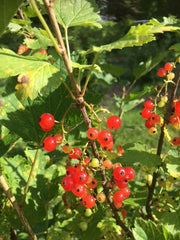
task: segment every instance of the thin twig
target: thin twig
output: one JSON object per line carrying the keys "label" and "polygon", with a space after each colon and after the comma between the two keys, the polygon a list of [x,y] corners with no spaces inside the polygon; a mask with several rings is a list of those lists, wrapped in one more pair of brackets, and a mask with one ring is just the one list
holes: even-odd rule
{"label": "thin twig", "polygon": [[[156,155],[161,156],[164,139],[165,133],[164,135],[164,131],[165,127],[169,124],[169,119],[171,115],[172,111],[173,101],[175,97],[180,80],[180,66],[176,76],[175,82],[176,83],[172,85],[170,98],[168,104],[167,110],[164,115],[164,121],[163,125],[161,129],[161,132],[158,143],[157,151]],[[159,166],[153,174],[152,184],[149,186],[148,187],[148,195],[146,205],[147,218],[154,220],[152,215],[151,204],[152,206],[152,201],[156,184],[158,175]],[[162,163],[163,165],[163,160]]]}
{"label": "thin twig", "polygon": [[28,234],[31,240],[37,240],[37,238],[32,229],[28,221],[24,215],[23,211],[18,204],[16,199],[14,195],[12,193],[4,177],[0,171],[0,185],[2,188],[5,194],[13,206],[14,208],[17,212],[22,223],[26,230],[26,231]]}

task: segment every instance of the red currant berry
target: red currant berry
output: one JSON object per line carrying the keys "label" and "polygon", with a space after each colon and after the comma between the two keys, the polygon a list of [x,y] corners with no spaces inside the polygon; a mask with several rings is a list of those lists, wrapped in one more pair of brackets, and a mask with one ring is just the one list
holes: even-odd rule
{"label": "red currant berry", "polygon": [[84,163],[87,164],[89,164],[91,160],[90,158],[86,158],[85,160],[84,158]]}
{"label": "red currant berry", "polygon": [[130,189],[127,187],[123,188],[122,187],[121,191],[124,197],[124,199],[129,197],[130,193]]}
{"label": "red currant berry", "polygon": [[97,140],[98,140],[98,142],[104,146],[106,146],[113,141],[113,139],[112,135],[109,131],[105,130],[101,130],[103,131],[99,132]]}
{"label": "red currant berry", "polygon": [[127,210],[126,209],[122,209],[121,212],[121,214],[124,221],[127,214]]}
{"label": "red currant berry", "polygon": [[125,180],[126,178],[125,169],[122,167],[118,167],[113,170],[113,175],[116,180],[121,181]]}
{"label": "red currant berry", "polygon": [[171,141],[172,144],[176,146],[180,145],[180,138],[178,137],[173,137]]}
{"label": "red currant berry", "polygon": [[150,120],[152,124],[158,124],[159,123],[161,119],[159,115],[154,113],[152,113],[149,119]]}
{"label": "red currant berry", "polygon": [[175,104],[175,112],[177,115],[180,114],[180,102],[178,100]]}
{"label": "red currant berry", "polygon": [[118,188],[122,188],[127,187],[128,182],[126,181],[128,180],[119,181],[117,179],[115,183]]}
{"label": "red currant berry", "polygon": [[87,182],[88,176],[86,172],[84,171],[76,171],[76,173],[75,173],[73,178],[76,183],[85,184]]}
{"label": "red currant berry", "polygon": [[99,133],[98,129],[94,128],[89,128],[87,131],[87,136],[90,140],[94,140],[98,137],[98,133]]}
{"label": "red currant berry", "polygon": [[144,108],[141,112],[141,114],[142,118],[147,119],[151,116],[151,111],[148,109]]}
{"label": "red currant berry", "polygon": [[17,54],[21,55],[22,54],[27,51],[28,51],[29,48],[25,45],[20,45],[18,49]]}
{"label": "red currant berry", "polygon": [[106,199],[106,195],[105,194],[101,192],[102,193],[98,193],[96,197],[96,198],[99,203],[103,203]]}
{"label": "red currant berry", "polygon": [[76,165],[75,166],[76,171],[85,171],[86,169],[86,167],[84,165],[80,164]]}
{"label": "red currant berry", "polygon": [[66,171],[66,175],[69,176],[73,177],[76,171],[76,168],[73,166],[71,166],[67,168]]}
{"label": "red currant berry", "polygon": [[74,147],[70,153],[69,154],[69,158],[74,159],[79,159],[79,158],[81,155],[81,150],[78,148]]}
{"label": "red currant berry", "polygon": [[123,199],[124,201],[124,196],[121,190],[117,191],[113,194],[113,199],[115,203],[122,203]]}
{"label": "red currant berry", "polygon": [[37,51],[36,53],[43,54],[47,54],[47,53],[46,49],[42,49],[44,50]]}
{"label": "red currant berry", "polygon": [[111,151],[114,144],[112,140],[110,143],[103,145],[102,143],[101,146],[103,149],[103,150],[107,151]]}
{"label": "red currant berry", "polygon": [[83,198],[83,205],[87,208],[92,208],[95,204],[95,198],[91,195],[87,195],[87,196]]}
{"label": "red currant berry", "polygon": [[157,72],[157,75],[160,77],[164,77],[166,74],[166,70],[163,68],[159,68]]}
{"label": "red currant berry", "polygon": [[114,207],[115,205],[116,209],[118,209],[122,207],[122,202],[114,202]]}
{"label": "red currant berry", "polygon": [[49,136],[45,138],[43,142],[43,146],[46,151],[51,151],[55,150],[56,146],[56,143],[53,137],[51,136]]}
{"label": "red currant berry", "polygon": [[164,65],[164,69],[167,71],[171,71],[174,67],[173,63],[169,62],[168,62]]}
{"label": "red currant berry", "polygon": [[75,184],[74,188],[72,190],[73,194],[76,196],[81,198],[85,196],[86,194],[87,196],[87,191],[86,187],[82,184]]}
{"label": "red currant berry", "polygon": [[131,167],[126,167],[124,168],[125,172],[125,176],[126,175],[125,179],[129,181],[130,180],[132,180],[135,176],[135,172],[133,168]]}
{"label": "red currant berry", "polygon": [[146,101],[144,104],[144,108],[150,110],[152,110],[154,107],[154,105],[152,101]]}
{"label": "red currant berry", "polygon": [[113,165],[111,161],[108,159],[103,162],[103,166],[107,171],[107,169],[111,169]]}
{"label": "red currant berry", "polygon": [[154,127],[154,125],[149,119],[145,121],[145,127],[149,129],[152,127]]}
{"label": "red currant berry", "polygon": [[74,182],[72,178],[68,176],[67,176],[63,178],[61,184],[65,191],[72,191],[72,190],[74,186]]}
{"label": "red currant berry", "polygon": [[62,146],[62,151],[65,153],[70,153],[72,151],[72,147],[67,143],[66,144]]}
{"label": "red currant berry", "polygon": [[54,125],[55,120],[53,115],[49,113],[45,113],[40,116],[39,124],[42,129],[52,129]]}
{"label": "red currant berry", "polygon": [[56,145],[61,145],[63,138],[64,137],[60,134],[55,134],[53,137],[56,143]]}
{"label": "red currant berry", "polygon": [[121,124],[121,119],[117,116],[110,116],[107,120],[107,127],[111,130],[118,130],[116,129],[120,128]]}
{"label": "red currant berry", "polygon": [[92,189],[96,188],[97,184],[97,180],[94,178],[92,178],[90,182],[87,183],[87,187],[90,189]]}

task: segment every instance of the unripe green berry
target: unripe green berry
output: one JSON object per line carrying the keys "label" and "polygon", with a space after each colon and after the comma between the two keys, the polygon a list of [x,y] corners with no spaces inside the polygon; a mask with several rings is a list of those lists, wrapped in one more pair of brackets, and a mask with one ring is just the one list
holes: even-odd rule
{"label": "unripe green berry", "polygon": [[85,216],[88,217],[92,215],[92,210],[90,208],[86,208],[85,212]]}
{"label": "unripe green berry", "polygon": [[80,222],[79,226],[82,231],[86,231],[88,227],[88,224],[85,222]]}
{"label": "unripe green berry", "polygon": [[93,158],[91,161],[91,165],[90,163],[91,167],[95,168],[98,167],[99,167],[99,160],[97,158]]}

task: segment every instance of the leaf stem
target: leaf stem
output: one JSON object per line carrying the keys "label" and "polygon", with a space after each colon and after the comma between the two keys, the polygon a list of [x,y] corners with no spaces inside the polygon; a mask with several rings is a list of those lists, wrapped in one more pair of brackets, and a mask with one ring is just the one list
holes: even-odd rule
{"label": "leaf stem", "polygon": [[81,92],[81,94],[83,97],[86,91],[87,86],[91,76],[91,74],[94,68],[94,66],[98,58],[100,53],[98,51],[95,55],[94,59],[93,60],[92,65],[87,76],[85,83]]}
{"label": "leaf stem", "polygon": [[36,3],[35,0],[29,0],[33,8],[42,24],[49,36],[57,52],[57,53],[62,54],[62,50],[59,47],[55,39],[48,26],[41,13],[38,8]]}
{"label": "leaf stem", "polygon": [[39,150],[40,149],[37,149],[35,155],[34,160],[32,164],[28,179],[26,185],[24,192],[23,199],[22,198],[21,208],[23,208],[25,204],[25,201],[26,197],[29,187],[30,182],[34,168],[36,164],[38,156]]}
{"label": "leaf stem", "polygon": [[71,61],[70,49],[69,45],[68,36],[68,29],[66,26],[64,29],[65,33],[65,37],[66,43],[67,52],[69,60],[70,63]]}

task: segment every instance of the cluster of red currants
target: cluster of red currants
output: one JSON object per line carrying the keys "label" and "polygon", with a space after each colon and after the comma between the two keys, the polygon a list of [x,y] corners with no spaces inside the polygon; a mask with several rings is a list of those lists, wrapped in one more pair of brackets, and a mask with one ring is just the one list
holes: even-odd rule
{"label": "cluster of red currants", "polygon": [[149,133],[152,135],[156,134],[157,133],[157,129],[156,124],[161,124],[162,120],[160,116],[157,114],[153,112],[152,111],[154,107],[154,103],[153,102],[149,100],[144,103],[144,108],[141,112],[141,117],[147,120],[145,122],[145,127],[149,129]]}
{"label": "cluster of red currants", "polygon": [[163,68],[159,68],[157,72],[157,74],[159,77],[163,77],[167,76],[167,79],[170,80],[174,79],[175,75],[172,71],[174,67],[174,64],[170,62],[167,62],[164,66]]}
{"label": "cluster of red currants", "polygon": [[[52,151],[56,149],[57,145],[60,145],[62,143],[63,137],[61,134],[57,133],[57,134],[51,136],[47,136],[44,140],[43,142],[43,146],[46,151]],[[55,123],[55,120],[53,115],[49,113],[45,113],[40,116],[39,124],[42,130],[46,132],[50,132],[53,128]]]}
{"label": "cluster of red currants", "polygon": [[[28,51],[30,49],[25,45],[22,44],[18,47],[17,54],[20,55]],[[47,53],[46,49],[43,49],[38,51],[35,53],[43,54],[47,54]]]}
{"label": "cluster of red currants", "polygon": [[[169,121],[173,126],[176,129],[180,130],[180,96],[179,99],[174,99],[173,104],[173,108],[172,106],[173,111],[171,116],[169,120]],[[172,144],[177,146],[180,145],[180,137],[173,137],[171,140],[171,142]]]}

